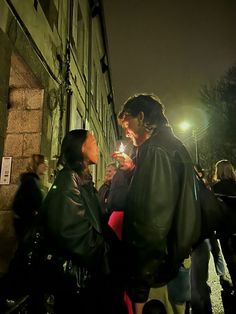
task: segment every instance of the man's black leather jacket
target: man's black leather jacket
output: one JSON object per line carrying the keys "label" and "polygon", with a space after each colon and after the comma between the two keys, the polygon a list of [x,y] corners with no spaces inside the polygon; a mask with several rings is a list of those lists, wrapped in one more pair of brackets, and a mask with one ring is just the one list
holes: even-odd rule
{"label": "man's black leather jacket", "polygon": [[198,241],[201,231],[201,212],[199,209],[199,203],[196,191],[196,183],[191,159],[186,149],[180,141],[173,135],[172,130],[166,126],[154,132],[152,136],[139,147],[137,158],[135,171],[129,188],[125,211],[123,234],[123,238],[127,248],[127,261],[129,265],[128,270],[133,277],[151,286],[156,286],[164,284],[174,276],[182,262],[190,253],[192,245]]}

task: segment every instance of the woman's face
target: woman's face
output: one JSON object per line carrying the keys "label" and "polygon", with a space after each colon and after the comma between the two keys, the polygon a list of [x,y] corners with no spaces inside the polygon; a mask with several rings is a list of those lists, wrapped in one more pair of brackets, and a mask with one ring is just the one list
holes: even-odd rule
{"label": "woman's face", "polygon": [[46,161],[44,163],[40,163],[37,168],[37,174],[40,176],[44,175],[48,169],[48,165]]}
{"label": "woman's face", "polygon": [[99,150],[95,139],[93,135],[89,132],[88,131],[86,139],[82,146],[82,152],[84,156],[84,159],[90,164],[96,164],[98,160],[99,156]]}

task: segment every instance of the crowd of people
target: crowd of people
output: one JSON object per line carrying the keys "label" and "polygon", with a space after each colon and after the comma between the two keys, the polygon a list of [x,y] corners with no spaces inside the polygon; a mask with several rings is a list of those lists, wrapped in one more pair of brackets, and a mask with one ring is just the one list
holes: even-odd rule
{"label": "crowd of people", "polygon": [[[45,197],[40,186],[40,178],[48,168],[43,155],[33,155],[26,173],[21,176],[19,188],[13,201],[14,221],[19,241],[23,241],[31,226],[37,223],[43,228],[43,235],[47,245],[47,258],[53,283],[47,291],[53,295],[53,313],[58,314],[72,313],[88,314],[92,313],[115,314],[180,314],[189,313],[189,307],[192,314],[212,314],[210,288],[207,283],[210,252],[214,258],[216,271],[223,289],[228,290],[232,296],[236,286],[236,246],[233,220],[229,226],[229,219],[233,218],[234,197],[236,196],[236,176],[232,164],[227,160],[222,160],[216,163],[214,177],[212,182],[207,181],[203,169],[198,165],[194,166],[187,150],[180,140],[175,136],[164,112],[164,108],[157,96],[146,94],[138,94],[127,100],[118,116],[118,122],[132,142],[133,150],[129,156],[123,152],[115,152],[111,155],[114,161],[106,166],[104,183],[97,192],[88,166],[98,163],[99,151],[95,138],[90,131],[79,129],[68,132],[63,139],[58,165],[59,170],[53,184]],[[31,281],[28,292],[31,297],[29,313],[36,314],[47,313],[44,305],[45,281]],[[208,199],[203,202],[200,193],[207,190],[211,198],[211,213],[206,214]],[[232,279],[226,277],[224,259]],[[43,276],[43,272],[38,274],[37,278]]]}

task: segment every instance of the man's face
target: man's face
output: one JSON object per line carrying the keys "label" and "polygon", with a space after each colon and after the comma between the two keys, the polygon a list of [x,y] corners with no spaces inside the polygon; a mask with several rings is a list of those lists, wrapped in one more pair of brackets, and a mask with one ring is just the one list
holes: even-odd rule
{"label": "man's face", "polygon": [[133,143],[134,146],[140,146],[147,138],[147,132],[143,124],[143,119],[139,118],[142,116],[138,115],[137,117],[133,117],[133,116],[126,114],[121,123],[121,125],[125,132],[125,136],[131,139]]}

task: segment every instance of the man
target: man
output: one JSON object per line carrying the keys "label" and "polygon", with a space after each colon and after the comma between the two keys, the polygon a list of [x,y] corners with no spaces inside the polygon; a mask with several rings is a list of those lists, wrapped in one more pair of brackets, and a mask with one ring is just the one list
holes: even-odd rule
{"label": "man", "polygon": [[[128,99],[118,117],[120,124],[125,131],[125,135],[130,138],[137,149],[137,153],[134,173],[129,188],[125,208],[125,213],[123,231],[123,238],[127,250],[126,259],[129,282],[129,294],[136,305],[144,303],[147,299],[151,287],[164,285],[175,277],[183,260],[189,256],[192,244],[199,240],[201,225],[201,219],[196,191],[192,161],[185,147],[174,135],[165,116],[163,107],[155,95],[140,94]],[[127,171],[134,166],[124,153],[116,153],[112,156],[119,161]]]}

